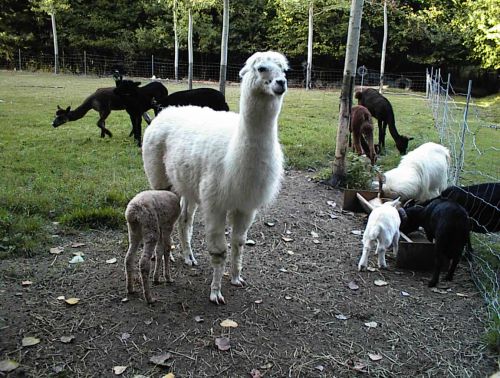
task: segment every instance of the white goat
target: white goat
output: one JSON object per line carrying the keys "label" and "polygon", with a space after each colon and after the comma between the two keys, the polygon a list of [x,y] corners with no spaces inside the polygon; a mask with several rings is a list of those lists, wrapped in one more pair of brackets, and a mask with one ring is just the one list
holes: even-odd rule
{"label": "white goat", "polygon": [[207,248],[210,254],[213,268],[213,277],[211,285],[210,300],[217,304],[226,303],[220,289],[226,259],[227,249],[224,231],[227,214],[232,227],[231,246],[231,284],[242,287],[245,281],[241,278],[242,258],[242,249],[257,209],[273,200],[278,193],[283,172],[283,155],[278,139],[278,127],[277,122],[287,84],[285,72],[288,68],[288,62],[282,54],[275,52],[257,52],[250,57],[240,72],[241,81],[240,113],[226,112],[217,112],[211,109],[189,106],[164,109],[153,121],[144,134],[143,155],[145,171],[152,189],[166,189],[172,187],[175,192],[181,195],[181,214],[179,222],[179,234],[186,264],[197,264],[192,252],[190,243],[193,219],[198,204],[202,204],[204,210]]}
{"label": "white goat", "polygon": [[138,193],[129,203],[126,209],[125,216],[127,221],[129,240],[129,247],[125,259],[126,284],[128,293],[134,293],[134,257],[141,241],[145,244],[139,264],[144,296],[147,302],[151,304],[155,301],[150,292],[149,278],[151,258],[156,249],[156,257],[154,275],[154,283],[160,283],[160,276],[162,257],[164,265],[164,278],[168,283],[173,281],[170,274],[170,264],[171,232],[180,213],[179,199],[173,192],[151,190]]}
{"label": "white goat", "polygon": [[392,243],[394,256],[398,251],[398,243],[400,235],[399,229],[401,222],[398,210],[395,208],[399,203],[399,198],[393,201],[387,202],[382,205],[374,208],[371,212],[363,235],[363,248],[362,255],[358,264],[358,270],[361,271],[367,268],[369,254],[370,250],[374,248],[376,243],[376,249],[375,253],[378,254],[378,264],[379,268],[386,268],[385,252]]}
{"label": "white goat", "polygon": [[397,167],[384,173],[385,182],[383,186],[384,193],[393,193],[401,198],[403,202],[410,199],[414,199],[420,203],[438,196],[448,185],[448,169],[450,161],[450,156],[449,151],[446,147],[432,142],[428,142],[411,151],[403,157]]}

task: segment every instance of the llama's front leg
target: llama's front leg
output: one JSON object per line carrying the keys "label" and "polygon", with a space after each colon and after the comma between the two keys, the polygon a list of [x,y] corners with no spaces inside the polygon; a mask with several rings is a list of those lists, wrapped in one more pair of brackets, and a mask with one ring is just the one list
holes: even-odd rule
{"label": "llama's front leg", "polygon": [[225,304],[224,298],[221,292],[221,284],[224,271],[227,253],[227,250],[225,234],[225,227],[226,213],[223,211],[206,209],[205,214],[206,234],[207,248],[211,256],[211,261],[213,269],[213,277],[211,285],[210,301],[216,304]]}
{"label": "llama's front leg", "polygon": [[180,216],[178,222],[178,230],[180,241],[185,263],[190,266],[199,265],[193,254],[191,246],[191,241],[193,229],[193,222],[195,213],[197,208],[197,204],[193,202],[187,201],[185,197],[182,197],[180,202],[181,206],[181,211]]}
{"label": "llama's front leg", "polygon": [[231,250],[231,283],[236,286],[242,286],[246,283],[241,276],[243,247],[246,241],[248,229],[249,229],[254,220],[255,212],[251,212],[249,213],[236,210],[230,213],[230,221],[232,225]]}

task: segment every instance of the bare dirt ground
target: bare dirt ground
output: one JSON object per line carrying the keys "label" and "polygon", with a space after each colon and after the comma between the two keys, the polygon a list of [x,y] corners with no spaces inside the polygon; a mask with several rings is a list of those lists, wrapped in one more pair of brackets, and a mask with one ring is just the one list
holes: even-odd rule
{"label": "bare dirt ground", "polygon": [[[200,266],[195,268],[184,266],[178,254],[173,267],[174,283],[152,287],[160,302],[150,306],[138,295],[126,297],[123,261],[127,246],[126,231],[95,231],[65,235],[54,225],[54,246],[65,247],[60,255],[47,253],[33,258],[0,261],[0,360],[12,359],[21,365],[6,376],[44,377],[48,376],[87,377],[114,376],[113,366],[126,366],[123,377],[143,376],[159,377],[171,372],[177,377],[339,377],[365,376],[378,377],[484,377],[498,370],[496,357],[482,345],[484,305],[464,264],[459,264],[454,282],[442,284],[440,292],[431,291],[426,285],[431,274],[394,269],[394,259],[388,258],[389,270],[358,273],[356,265],[361,252],[361,236],[350,231],[363,230],[366,220],[363,215],[341,211],[342,193],[310,181],[307,173],[291,171],[287,174],[284,186],[277,201],[259,214],[248,236],[257,243],[245,249],[243,274],[248,284],[246,288],[231,287],[229,277],[223,277],[223,291],[228,305],[216,306],[208,301],[212,270],[204,246],[202,225],[196,224],[193,244]],[[220,336],[229,339],[230,349],[222,352],[214,343]],[[74,265],[68,263],[74,252],[82,252],[85,262]],[[41,341],[36,345],[22,347],[23,337],[35,337]],[[164,366],[156,365],[149,359],[169,353]],[[237,322],[237,328],[224,328],[220,324],[225,318]],[[59,296],[79,298],[79,304],[67,305]],[[386,286],[376,286],[375,280],[386,281]],[[115,257],[118,263],[105,263]],[[373,255],[370,260],[373,267],[376,259]],[[22,281],[33,282],[23,287]]]}

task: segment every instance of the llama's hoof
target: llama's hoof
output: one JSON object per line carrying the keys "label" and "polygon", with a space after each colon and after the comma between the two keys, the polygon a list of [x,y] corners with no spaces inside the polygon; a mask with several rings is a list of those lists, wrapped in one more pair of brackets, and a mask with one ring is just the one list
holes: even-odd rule
{"label": "llama's hoof", "polygon": [[186,257],[185,258],[185,264],[189,266],[197,266],[198,264],[197,260],[195,259],[193,255],[191,255]]}
{"label": "llama's hoof", "polygon": [[358,265],[358,271],[360,272],[366,270],[367,266],[362,265]]}
{"label": "llama's hoof", "polygon": [[378,265],[379,269],[387,270],[388,269],[387,264],[380,264]]}
{"label": "llama's hoof", "polygon": [[156,301],[156,299],[151,297],[152,298],[147,299],[147,303],[150,305],[154,304]]}
{"label": "llama's hoof", "polygon": [[432,280],[428,283],[428,287],[435,287],[437,285],[437,281],[436,280]]}
{"label": "llama's hoof", "polygon": [[216,305],[225,304],[225,300],[220,290],[211,290],[210,297],[210,301]]}
{"label": "llama's hoof", "polygon": [[231,279],[231,284],[235,286],[242,287],[244,287],[246,284],[245,280],[239,276]]}
{"label": "llama's hoof", "polygon": [[446,275],[444,279],[446,281],[452,281],[453,279],[453,275]]}

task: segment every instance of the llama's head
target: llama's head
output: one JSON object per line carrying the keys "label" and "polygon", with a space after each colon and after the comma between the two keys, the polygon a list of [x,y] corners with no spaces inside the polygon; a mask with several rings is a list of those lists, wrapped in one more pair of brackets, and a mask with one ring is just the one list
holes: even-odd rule
{"label": "llama's head", "polygon": [[409,141],[415,139],[412,137],[407,137],[403,135],[401,135],[396,141],[396,147],[402,156],[406,154],[409,142]]}
{"label": "llama's head", "polygon": [[57,127],[69,121],[68,113],[70,112],[71,108],[69,105],[66,109],[62,109],[59,105],[57,105],[56,116],[52,123],[52,127]]}
{"label": "llama's head", "polygon": [[279,97],[285,93],[287,89],[287,81],[285,73],[289,68],[287,59],[280,53],[272,51],[260,52],[255,53],[247,60],[245,65],[241,70],[239,74],[246,87],[251,88],[255,91],[272,96]]}

